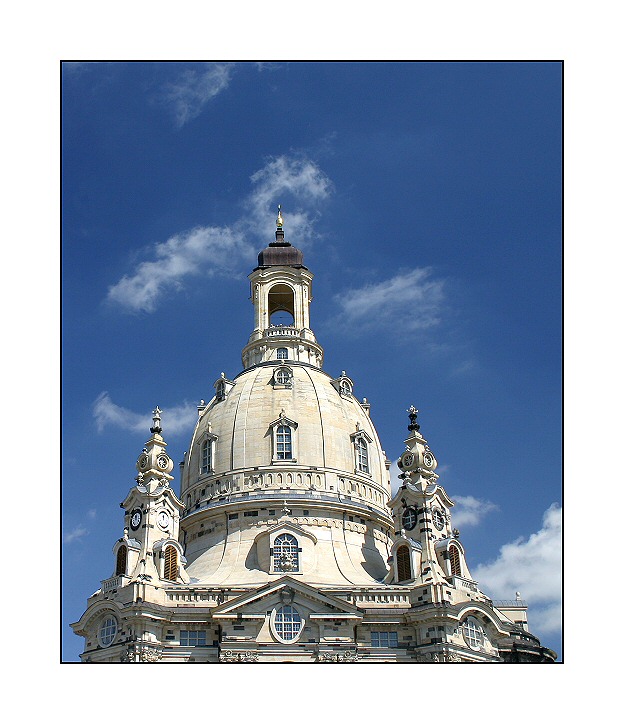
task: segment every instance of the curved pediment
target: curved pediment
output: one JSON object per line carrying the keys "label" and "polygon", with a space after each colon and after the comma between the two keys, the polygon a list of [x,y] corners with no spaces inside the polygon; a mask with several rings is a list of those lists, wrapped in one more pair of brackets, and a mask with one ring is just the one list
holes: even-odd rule
{"label": "curved pediment", "polygon": [[256,537],[257,540],[275,533],[282,532],[289,532],[293,534],[306,537],[316,544],[318,540],[311,532],[296,524],[291,522],[284,522],[282,523],[278,523],[260,532]]}

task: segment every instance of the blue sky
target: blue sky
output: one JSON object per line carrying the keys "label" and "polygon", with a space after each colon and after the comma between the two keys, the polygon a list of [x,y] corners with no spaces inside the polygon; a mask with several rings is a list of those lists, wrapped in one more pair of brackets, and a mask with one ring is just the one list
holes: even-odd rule
{"label": "blue sky", "polygon": [[529,624],[545,643],[561,653],[560,619],[561,491],[561,66],[555,62],[375,63],[162,63],[65,63],[62,75],[62,409],[63,418],[62,601],[64,660],[77,660],[83,642],[67,626],[83,613],[87,598],[113,570],[112,546],[124,530],[120,502],[134,483],[134,463],[149,435],[152,408],[162,407],[164,435],[174,460],[182,459],[202,397],[209,400],[220,372],[231,378],[241,370],[240,353],[254,325],[247,279],[259,251],[272,239],[277,204],[282,203],[286,237],[304,251],[306,264],[314,274],[311,325],[325,350],[324,369],[334,375],[346,369],[360,398],[366,397],[387,455],[395,461],[404,448],[410,404],[418,406],[420,427],[440,463],[441,482],[457,504],[454,513],[474,576],[493,599],[513,598],[518,590],[529,603]]}

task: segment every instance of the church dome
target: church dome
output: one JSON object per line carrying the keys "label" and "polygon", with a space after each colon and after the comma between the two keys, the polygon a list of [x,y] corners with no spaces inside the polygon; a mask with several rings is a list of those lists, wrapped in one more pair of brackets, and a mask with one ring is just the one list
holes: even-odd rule
{"label": "church dome", "polygon": [[[183,482],[183,495],[207,477],[201,473],[201,443],[210,435],[214,440],[211,479],[231,476],[239,471],[243,475],[266,468],[280,466],[292,473],[313,471],[327,479],[327,492],[338,492],[340,478],[359,477],[380,493],[387,490],[386,458],[367,411],[351,392],[325,372],[310,365],[287,360],[283,362],[265,363],[244,371],[232,381],[223,385],[230,388],[222,400],[218,394],[206,408],[201,410],[186,461]],[[292,457],[279,460],[275,444],[273,427],[288,426],[291,430]],[[366,472],[357,469],[355,440],[361,436],[366,443],[367,455]],[[368,504],[385,505],[386,497],[362,495]]]}

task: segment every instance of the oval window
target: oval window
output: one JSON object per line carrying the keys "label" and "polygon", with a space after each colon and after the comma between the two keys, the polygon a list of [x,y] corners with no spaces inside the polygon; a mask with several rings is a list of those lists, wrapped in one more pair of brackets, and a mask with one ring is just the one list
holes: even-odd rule
{"label": "oval window", "polygon": [[273,611],[271,624],[272,630],[276,638],[284,643],[291,643],[297,640],[302,631],[304,622],[299,613],[293,606],[285,605],[278,609]]}
{"label": "oval window", "polygon": [[111,645],[115,638],[117,631],[117,620],[111,616],[105,619],[100,626],[98,634],[99,641],[102,647],[107,647]]}

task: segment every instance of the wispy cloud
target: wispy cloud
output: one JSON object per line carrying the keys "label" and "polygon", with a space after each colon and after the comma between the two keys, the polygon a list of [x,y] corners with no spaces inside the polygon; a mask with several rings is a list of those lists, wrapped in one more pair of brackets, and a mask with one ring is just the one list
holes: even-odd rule
{"label": "wispy cloud", "polygon": [[432,269],[427,267],[400,271],[391,278],[348,290],[333,297],[340,311],[335,324],[355,334],[366,332],[376,327],[386,326],[394,330],[399,328],[405,331],[425,330],[439,324],[445,299],[445,281],[434,277]]}
{"label": "wispy cloud", "polygon": [[513,599],[517,591],[529,603],[529,629],[539,635],[555,633],[561,631],[562,567],[562,509],[556,504],[552,504],[544,514],[542,528],[527,539],[521,538],[501,547],[498,559],[478,566],[471,571],[483,587],[493,598],[504,600]]}
{"label": "wispy cloud", "polygon": [[108,300],[127,310],[137,312],[153,312],[162,301],[169,296],[172,291],[180,290],[186,278],[199,276],[208,277],[219,274],[232,275],[236,273],[242,259],[253,256],[253,248],[229,227],[198,227],[175,235],[165,242],[155,244],[152,251],[153,261],[146,261],[140,264],[132,276],[125,275],[119,282],[109,288]]}
{"label": "wispy cloud", "polygon": [[315,220],[317,204],[329,196],[332,183],[316,163],[302,156],[281,156],[268,159],[265,165],[250,177],[252,189],[243,202],[241,216],[228,227],[204,226],[179,233],[147,250],[152,260],[140,263],[134,274],[124,276],[108,290],[107,300],[126,311],[151,313],[173,292],[181,290],[189,279],[200,276],[204,278],[216,275],[236,277],[245,273],[255,254],[260,239],[265,244],[273,228],[277,201],[289,203],[286,216],[287,238],[297,238],[297,244],[310,238]]}
{"label": "wispy cloud", "polygon": [[489,513],[498,509],[498,506],[490,501],[478,499],[472,496],[454,496],[453,501],[455,505],[452,510],[452,521],[453,527],[466,527],[479,525],[484,517]]}
{"label": "wispy cloud", "polygon": [[241,222],[253,235],[266,239],[274,228],[273,217],[268,214],[266,210],[275,209],[276,202],[290,199],[305,206],[287,207],[286,222],[287,236],[297,239],[298,246],[310,240],[317,212],[317,204],[330,196],[333,187],[331,181],[318,165],[306,157],[297,155],[291,156],[282,156],[268,159],[265,165],[250,177],[253,188],[245,204],[245,215]]}
{"label": "wispy cloud", "polygon": [[64,544],[70,544],[75,542],[79,540],[84,536],[88,534],[88,530],[84,526],[78,525],[68,533],[64,534],[63,539]]}
{"label": "wispy cloud", "polygon": [[[110,397],[109,393],[105,391],[100,394],[93,404],[93,413],[98,431],[103,431],[105,427],[111,426],[132,432],[146,433],[153,424],[151,415],[137,413],[115,404]],[[173,435],[180,433],[185,433],[191,430],[197,418],[197,406],[187,403],[178,406],[162,408],[162,426],[166,433]]]}
{"label": "wispy cloud", "polygon": [[177,80],[166,84],[163,90],[163,99],[172,106],[178,128],[186,123],[198,116],[209,101],[229,86],[235,63],[203,63],[199,69],[186,69]]}

